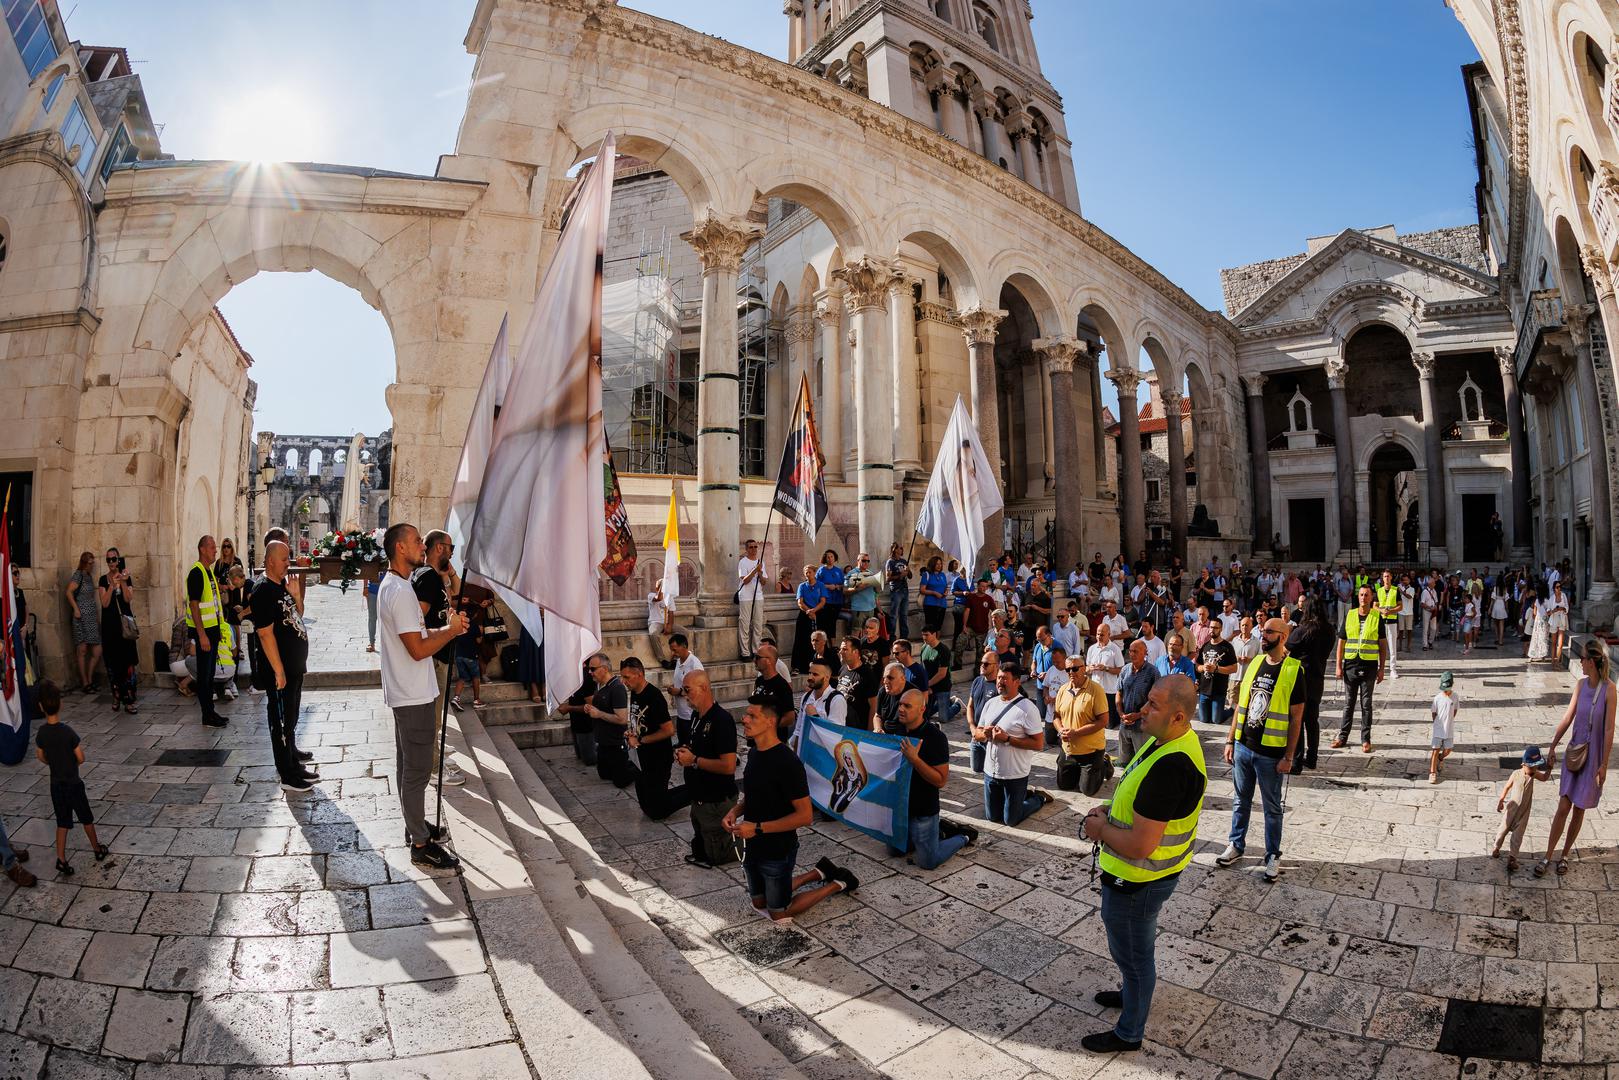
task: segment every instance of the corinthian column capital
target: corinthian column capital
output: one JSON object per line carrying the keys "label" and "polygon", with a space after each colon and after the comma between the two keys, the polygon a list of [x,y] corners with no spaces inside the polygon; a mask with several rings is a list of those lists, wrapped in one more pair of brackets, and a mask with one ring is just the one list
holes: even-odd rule
{"label": "corinthian column capital", "polygon": [[1133,400],[1142,378],[1141,371],[1127,369],[1112,369],[1106,372],[1106,377],[1113,381],[1117,387],[1121,398],[1129,398]]}
{"label": "corinthian column capital", "polygon": [[1269,377],[1263,373],[1253,373],[1240,376],[1247,395],[1251,397],[1260,397]]}
{"label": "corinthian column capital", "polygon": [[1590,341],[1589,322],[1596,308],[1590,304],[1569,304],[1564,307],[1564,321],[1574,345],[1579,349],[1588,345]]}
{"label": "corinthian column capital", "polygon": [[728,221],[718,218],[711,212],[682,238],[696,251],[705,273],[719,271],[734,273],[739,270],[742,258],[748,247],[762,235],[759,229],[745,222]]}
{"label": "corinthian column capital", "polygon": [[1614,295],[1615,289],[1610,267],[1607,260],[1598,247],[1587,243],[1579,251],[1584,270],[1591,280],[1600,299]]}
{"label": "corinthian column capital", "polygon": [[1061,335],[1056,337],[1039,339],[1033,343],[1034,350],[1043,360],[1049,373],[1071,373],[1075,363],[1082,350],[1082,343],[1073,337]]}
{"label": "corinthian column capital", "polygon": [[976,306],[957,313],[956,322],[960,327],[969,346],[991,345],[995,344],[997,327],[1007,316],[1007,311]]}
{"label": "corinthian column capital", "polygon": [[1328,385],[1330,390],[1340,390],[1344,389],[1347,370],[1347,361],[1340,356],[1331,358],[1326,361],[1325,368]]}
{"label": "corinthian column capital", "polygon": [[1504,376],[1511,376],[1516,374],[1515,361],[1515,347],[1508,345],[1499,345],[1494,347],[1494,353],[1500,372]]}
{"label": "corinthian column capital", "polygon": [[848,263],[832,272],[832,277],[844,286],[852,313],[867,309],[886,310],[886,297],[896,273],[891,263],[868,256],[864,256],[856,262]]}
{"label": "corinthian column capital", "polygon": [[1435,372],[1435,355],[1432,351],[1418,350],[1411,353],[1412,362],[1421,380],[1431,380]]}

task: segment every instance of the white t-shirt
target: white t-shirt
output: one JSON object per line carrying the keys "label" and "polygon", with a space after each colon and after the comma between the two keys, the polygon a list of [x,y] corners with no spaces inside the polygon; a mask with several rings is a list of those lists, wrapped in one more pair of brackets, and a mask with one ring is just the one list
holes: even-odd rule
{"label": "white t-shirt", "polygon": [[1240,628],[1241,616],[1236,613],[1222,613],[1218,617],[1222,626],[1222,637],[1229,640],[1234,640],[1237,636]]}
{"label": "white t-shirt", "polygon": [[658,598],[657,591],[648,592],[646,599],[647,605],[647,622],[649,631],[654,633],[661,632],[665,624],[666,612],[664,601]]}
{"label": "white t-shirt", "polygon": [[[685,677],[692,672],[704,670],[703,664],[694,652],[689,652],[685,660],[677,660],[673,672],[671,685],[676,688],[683,688]],[[692,708],[684,695],[674,697],[677,718],[688,719],[692,716]]]}
{"label": "white t-shirt", "polygon": [[1036,573],[1036,568],[1027,564],[1023,564],[1018,567],[1016,571],[1016,580],[1019,586],[1021,587],[1026,585],[1030,577]]}
{"label": "white t-shirt", "polygon": [[1057,693],[1069,681],[1066,672],[1053,666],[1039,679],[1047,713],[1049,711]]}
{"label": "white t-shirt", "polygon": [[1123,596],[1121,587],[1116,583],[1111,583],[1101,589],[1100,596],[1101,601],[1105,603],[1106,601],[1111,600],[1118,604],[1122,604]]}
{"label": "white t-shirt", "polygon": [[1454,740],[1454,722],[1459,709],[1459,701],[1453,692],[1448,695],[1441,691],[1435,695],[1432,705],[1433,722],[1432,727],[1432,739]]}
{"label": "white t-shirt", "polygon": [[[1118,645],[1112,640],[1105,645],[1099,643],[1091,645],[1086,653],[1086,665],[1102,665],[1109,668],[1121,669],[1124,665],[1124,657]],[[1092,676],[1102,688],[1105,693],[1117,693],[1119,681],[1119,674],[1115,672],[1097,671]]]}
{"label": "white t-shirt", "polygon": [[1116,640],[1127,634],[1129,628],[1127,620],[1121,615],[1115,614],[1111,616],[1103,616],[1099,621],[1109,627],[1112,637]]}
{"label": "white t-shirt", "polygon": [[[1009,702],[998,696],[985,702],[977,726],[1000,728],[1013,738],[1026,737],[1044,733],[1044,726],[1034,703],[1020,695]],[[1008,743],[990,741],[985,744],[986,750],[984,769],[985,775],[1001,780],[1022,778],[1029,776],[1037,751],[1016,748]]]}
{"label": "white t-shirt", "polygon": [[1429,609],[1433,609],[1433,613],[1437,614],[1438,602],[1438,596],[1432,587],[1426,586],[1422,590],[1420,601],[1424,614],[1429,613]]}
{"label": "white t-shirt", "polygon": [[1143,642],[1146,648],[1146,663],[1150,665],[1154,664],[1161,658],[1167,655],[1167,647],[1163,639],[1156,636],[1152,638],[1140,637],[1136,640]]}
{"label": "white t-shirt", "polygon": [[378,632],[384,700],[386,707],[398,708],[434,702],[439,694],[432,656],[420,660],[412,659],[400,636],[414,631],[424,638],[428,635],[420,605],[408,580],[392,572],[386,572],[381,582],[378,595]]}
{"label": "white t-shirt", "polygon": [[762,575],[742,586],[741,581],[755,570],[759,565],[760,560],[748,558],[744,556],[738,560],[739,601],[748,601],[762,597]]}
{"label": "white t-shirt", "polygon": [[848,704],[846,700],[833,686],[829,685],[818,698],[808,690],[801,697],[799,710],[802,716],[815,715],[835,724],[846,725]]}

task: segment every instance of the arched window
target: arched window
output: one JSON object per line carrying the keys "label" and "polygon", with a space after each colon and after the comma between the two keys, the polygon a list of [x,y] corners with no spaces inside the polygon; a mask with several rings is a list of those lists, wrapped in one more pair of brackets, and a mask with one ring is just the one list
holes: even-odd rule
{"label": "arched window", "polygon": [[934,15],[938,18],[947,23],[951,23],[950,8],[950,4],[951,0],[931,0],[930,6]]}
{"label": "arched window", "polygon": [[322,450],[318,447],[310,450],[307,458],[308,466],[308,471],[313,475],[318,475],[322,467],[324,456]]}
{"label": "arched window", "polygon": [[999,20],[995,13],[984,3],[980,1],[973,4],[973,14],[974,28],[978,34],[994,51],[998,52],[1002,50]]}
{"label": "arched window", "polygon": [[43,101],[43,112],[48,115],[66,79],[65,73],[58,73],[51,81],[45,93]]}
{"label": "arched window", "polygon": [[1585,36],[1584,58],[1587,78],[1591,81],[1596,96],[1600,101],[1605,89],[1608,59],[1594,38]]}
{"label": "arched window", "polygon": [[333,459],[335,464],[345,464],[347,457],[347,449],[339,449],[335,451]]}
{"label": "arched window", "polygon": [[8,251],[9,235],[9,230],[4,220],[0,220],[0,272],[4,271]]}
{"label": "arched window", "polygon": [[290,448],[286,451],[285,458],[285,467],[292,470],[297,470],[299,463],[299,456],[296,449]]}

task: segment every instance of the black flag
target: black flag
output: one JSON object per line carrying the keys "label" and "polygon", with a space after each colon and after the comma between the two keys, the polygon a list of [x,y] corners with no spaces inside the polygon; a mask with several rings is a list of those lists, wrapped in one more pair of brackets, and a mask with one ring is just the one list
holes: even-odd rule
{"label": "black flag", "polygon": [[813,539],[828,513],[828,505],[824,487],[824,460],[815,426],[807,376],[803,376],[790,430],[785,444],[773,503],[775,508],[794,521]]}

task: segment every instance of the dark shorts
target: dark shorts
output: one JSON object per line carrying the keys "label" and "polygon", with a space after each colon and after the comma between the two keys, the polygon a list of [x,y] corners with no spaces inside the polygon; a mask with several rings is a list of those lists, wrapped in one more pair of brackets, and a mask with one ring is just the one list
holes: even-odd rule
{"label": "dark shorts", "polygon": [[797,847],[796,843],[785,857],[778,859],[762,859],[744,858],[743,866],[750,898],[763,898],[766,910],[779,912],[787,907],[793,895],[793,880],[796,863]]}
{"label": "dark shorts", "polygon": [[84,783],[80,780],[53,782],[50,787],[50,794],[57,828],[73,828],[75,814],[82,824],[93,824],[94,820],[90,807]]}
{"label": "dark shorts", "polygon": [[477,657],[456,656],[455,661],[455,677],[459,680],[475,680],[481,678]]}

